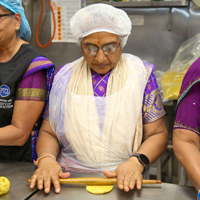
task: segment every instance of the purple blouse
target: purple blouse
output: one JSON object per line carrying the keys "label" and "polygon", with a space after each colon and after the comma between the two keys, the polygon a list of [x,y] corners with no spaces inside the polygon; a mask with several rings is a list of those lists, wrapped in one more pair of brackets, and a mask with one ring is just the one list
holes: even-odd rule
{"label": "purple blouse", "polygon": [[174,125],[174,129],[184,129],[189,130],[196,133],[200,136],[200,130],[199,132],[200,122],[200,91],[199,93],[200,87],[200,58],[194,62],[188,70],[183,80],[178,100],[177,108],[176,113],[176,117]]}
{"label": "purple blouse", "polygon": [[177,109],[176,118],[174,126],[174,129],[186,129],[194,132],[200,135],[199,129],[200,123],[199,125],[200,113],[200,91],[199,93],[200,86],[200,82],[199,82],[195,84],[185,96],[178,106]]}
{"label": "purple blouse", "polygon": [[[28,76],[21,81],[17,88],[17,91],[16,100],[29,100],[44,101],[45,103],[47,92],[46,73],[46,71],[44,70],[40,70]],[[35,58],[32,62],[33,64],[34,62]]]}

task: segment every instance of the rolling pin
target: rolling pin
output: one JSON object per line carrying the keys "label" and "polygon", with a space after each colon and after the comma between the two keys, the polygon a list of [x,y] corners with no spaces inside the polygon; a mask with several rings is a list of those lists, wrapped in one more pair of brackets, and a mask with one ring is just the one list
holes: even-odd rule
{"label": "rolling pin", "polygon": [[[116,185],[117,183],[117,178],[110,178],[94,177],[82,177],[80,178],[73,178],[59,179],[60,183],[63,184],[80,185]],[[162,183],[161,180],[144,180],[143,179],[142,184],[160,184]],[[32,179],[28,179],[29,184],[30,182],[30,180]]]}

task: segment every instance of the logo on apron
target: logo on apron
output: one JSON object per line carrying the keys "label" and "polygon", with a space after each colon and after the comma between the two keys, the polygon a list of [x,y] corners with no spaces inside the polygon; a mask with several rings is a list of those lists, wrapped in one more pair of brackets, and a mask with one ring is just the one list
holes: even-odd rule
{"label": "logo on apron", "polygon": [[10,88],[6,85],[1,85],[0,88],[0,93],[1,97],[7,97],[10,93]]}

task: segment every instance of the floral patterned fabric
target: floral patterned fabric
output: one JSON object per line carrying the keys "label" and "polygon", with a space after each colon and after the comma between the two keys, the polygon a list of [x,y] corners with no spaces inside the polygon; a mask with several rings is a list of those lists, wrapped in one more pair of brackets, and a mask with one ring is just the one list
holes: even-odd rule
{"label": "floral patterned fabric", "polygon": [[94,93],[94,96],[98,96],[102,97],[106,96],[106,92],[108,80],[109,76],[111,71],[107,72],[109,73],[103,75],[99,74],[98,74],[95,72],[92,73],[92,81]]}

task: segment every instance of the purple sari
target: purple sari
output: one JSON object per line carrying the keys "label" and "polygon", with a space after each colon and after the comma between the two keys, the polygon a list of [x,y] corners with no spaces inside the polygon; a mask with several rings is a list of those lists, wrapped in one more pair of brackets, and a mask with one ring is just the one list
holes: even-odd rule
{"label": "purple sari", "polygon": [[174,125],[174,129],[184,129],[189,130],[196,133],[200,136],[200,130],[199,132],[200,122],[200,93],[199,91],[200,87],[200,58],[198,58],[191,66],[186,73],[184,78],[182,84],[179,95],[177,104],[176,117]]}
{"label": "purple sari", "polygon": [[[42,120],[43,115],[45,112],[45,108],[47,108],[47,105],[49,100],[49,96],[53,80],[55,67],[53,63],[48,59],[42,56],[39,56],[34,59],[25,73],[21,82],[18,86],[17,91],[16,101],[19,100],[27,100],[42,101],[46,102],[41,113],[38,120]],[[32,140],[32,159],[37,161],[36,144],[39,132],[39,130],[35,130],[31,132]]]}

